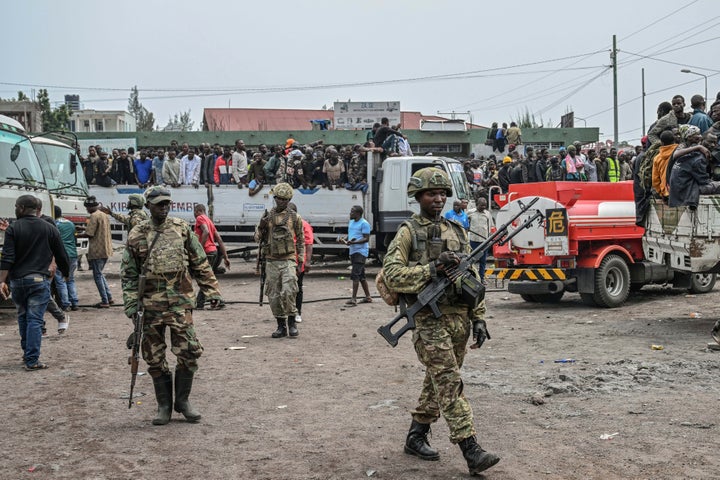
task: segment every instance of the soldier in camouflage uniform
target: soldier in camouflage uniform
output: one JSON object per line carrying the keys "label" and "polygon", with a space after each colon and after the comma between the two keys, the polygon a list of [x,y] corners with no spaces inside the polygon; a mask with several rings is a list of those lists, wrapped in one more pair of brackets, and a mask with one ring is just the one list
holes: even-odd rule
{"label": "soldier in camouflage uniform", "polygon": [[263,250],[266,264],[266,285],[265,289],[272,312],[276,318],[278,327],[272,334],[272,338],[279,338],[287,336],[289,331],[290,338],[299,336],[296,320],[297,311],[296,304],[296,296],[298,291],[297,274],[303,270],[305,243],[301,216],[287,207],[293,193],[292,187],[286,183],[281,183],[274,186],[270,192],[274,196],[276,206],[262,218],[255,234],[255,239]]}
{"label": "soldier in camouflage uniform", "polygon": [[[171,200],[170,190],[159,186],[148,189],[145,193],[146,206],[150,212],[151,219],[133,228],[129,233],[121,265],[121,276],[125,314],[134,319],[138,309],[138,301],[141,294],[145,310],[143,336],[141,350],[154,384],[158,408],[158,415],[152,422],[155,426],[169,423],[173,406],[173,379],[165,355],[166,347],[165,330],[170,328],[171,348],[177,359],[175,374],[175,411],[183,414],[188,421],[195,422],[202,417],[188,402],[194,375],[198,368],[197,360],[204,350],[194,331],[192,313],[195,303],[192,281],[194,277],[212,306],[216,307],[221,298],[217,282],[205,253],[196,236],[185,221],[168,216]],[[138,292],[139,275],[146,267],[146,282],[144,291]]]}
{"label": "soldier in camouflage uniform", "polygon": [[[412,412],[412,423],[406,439],[405,452],[425,460],[439,460],[439,453],[430,447],[427,438],[431,424],[442,415],[449,426],[451,442],[459,444],[471,474],[478,473],[491,467],[499,461],[499,457],[485,451],[477,444],[472,408],[463,393],[463,384],[460,373],[471,329],[475,342],[471,348],[479,348],[489,335],[484,321],[485,305],[483,300],[475,306],[465,304],[454,284],[446,292],[446,296],[438,305],[443,316],[435,318],[428,306],[415,316],[416,328],[413,333],[413,342],[418,358],[427,370],[418,405]],[[461,225],[443,218],[441,214],[447,198],[452,195],[452,185],[446,173],[436,167],[420,169],[412,176],[408,185],[408,197],[414,197],[419,203],[421,211],[402,224],[388,249],[384,262],[385,280],[389,288],[404,295],[408,304],[413,304],[417,295],[433,277],[444,274],[447,269],[459,263],[459,254],[470,253],[469,243],[464,229]]]}
{"label": "soldier in camouflage uniform", "polygon": [[145,201],[143,195],[137,194],[130,194],[128,200],[127,207],[129,212],[128,215],[113,212],[109,207],[105,206],[100,207],[100,210],[104,213],[110,216],[125,226],[128,231],[134,227],[147,220],[148,220],[149,216],[143,209]]}

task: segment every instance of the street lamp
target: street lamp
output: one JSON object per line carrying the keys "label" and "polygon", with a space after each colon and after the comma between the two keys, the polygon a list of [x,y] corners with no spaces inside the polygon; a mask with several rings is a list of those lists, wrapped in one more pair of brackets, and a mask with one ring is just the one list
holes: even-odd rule
{"label": "street lamp", "polygon": [[705,87],[705,101],[707,106],[708,93],[707,88],[707,79],[708,79],[707,75],[702,74],[697,72],[695,72],[689,69],[681,69],[681,73],[686,73],[693,74],[704,77]]}

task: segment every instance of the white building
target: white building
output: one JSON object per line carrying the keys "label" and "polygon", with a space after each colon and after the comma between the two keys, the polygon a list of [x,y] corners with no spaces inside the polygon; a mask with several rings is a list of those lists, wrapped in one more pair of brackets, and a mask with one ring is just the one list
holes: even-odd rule
{"label": "white building", "polygon": [[136,120],[130,113],[123,111],[114,111],[85,109],[74,111],[70,119],[70,129],[74,132],[136,132]]}

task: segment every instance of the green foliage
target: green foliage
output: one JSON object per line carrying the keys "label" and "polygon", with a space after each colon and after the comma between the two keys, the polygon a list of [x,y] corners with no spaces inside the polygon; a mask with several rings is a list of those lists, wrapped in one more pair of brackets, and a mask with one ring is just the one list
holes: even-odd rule
{"label": "green foliage", "polygon": [[177,113],[172,117],[170,117],[168,123],[164,129],[164,131],[182,131],[180,132],[192,131],[194,125],[194,121],[192,121],[190,116],[191,110],[177,114]]}
{"label": "green foliage", "polygon": [[68,123],[72,113],[68,105],[64,104],[54,110],[50,105],[49,95],[46,89],[40,89],[38,93],[37,102],[39,105],[41,110],[42,124],[42,130],[46,132],[51,131],[64,130],[68,129]]}
{"label": "green foliage", "polygon": [[146,109],[139,100],[139,94],[137,86],[134,86],[131,90],[128,105],[128,112],[134,116],[136,120],[136,131],[153,131],[155,122],[154,114]]}
{"label": "green foliage", "polygon": [[534,114],[529,111],[528,107],[525,107],[525,111],[523,113],[519,113],[517,119],[510,118],[512,121],[516,122],[519,128],[543,128],[544,123],[542,117],[537,122]]}

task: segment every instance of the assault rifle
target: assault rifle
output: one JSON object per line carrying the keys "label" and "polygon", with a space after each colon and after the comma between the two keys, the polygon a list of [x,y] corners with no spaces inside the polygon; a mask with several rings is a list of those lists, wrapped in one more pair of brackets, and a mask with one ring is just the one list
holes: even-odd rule
{"label": "assault rifle", "polygon": [[256,265],[256,274],[260,275],[259,305],[259,306],[263,307],[265,285],[266,281],[266,262],[264,248],[265,245],[264,238],[267,233],[267,225],[263,226],[263,221],[266,221],[269,212],[266,209],[259,225],[260,237],[260,241],[258,249],[258,255]]}
{"label": "assault rifle", "polygon": [[142,341],[144,324],[144,316],[143,293],[145,289],[146,277],[145,273],[140,273],[138,280],[138,310],[135,316],[134,323],[134,331],[132,337],[133,341],[132,346],[132,351],[128,361],[131,367],[131,380],[128,409],[133,406],[133,392],[136,381],[140,356],[140,349]]}
{"label": "assault rifle", "polygon": [[[521,210],[506,223],[499,227],[482,243],[469,254],[463,257],[458,265],[448,269],[446,275],[438,276],[431,280],[417,296],[417,300],[407,308],[402,294],[400,298],[400,313],[389,323],[378,328],[378,332],[394,348],[398,343],[399,338],[409,330],[415,329],[414,316],[425,307],[429,307],[436,318],[440,318],[442,314],[437,303],[444,294],[447,287],[459,280],[463,290],[463,299],[467,298],[464,294],[474,295],[477,302],[484,298],[484,289],[480,283],[472,274],[470,269],[490,247],[497,243],[503,245],[522,230],[529,226],[536,220],[544,217],[542,213],[538,211],[507,235],[509,227],[534,204],[538,201],[540,197],[536,197],[526,204],[518,201]],[[394,333],[390,329],[403,318],[407,319],[406,323]]]}

